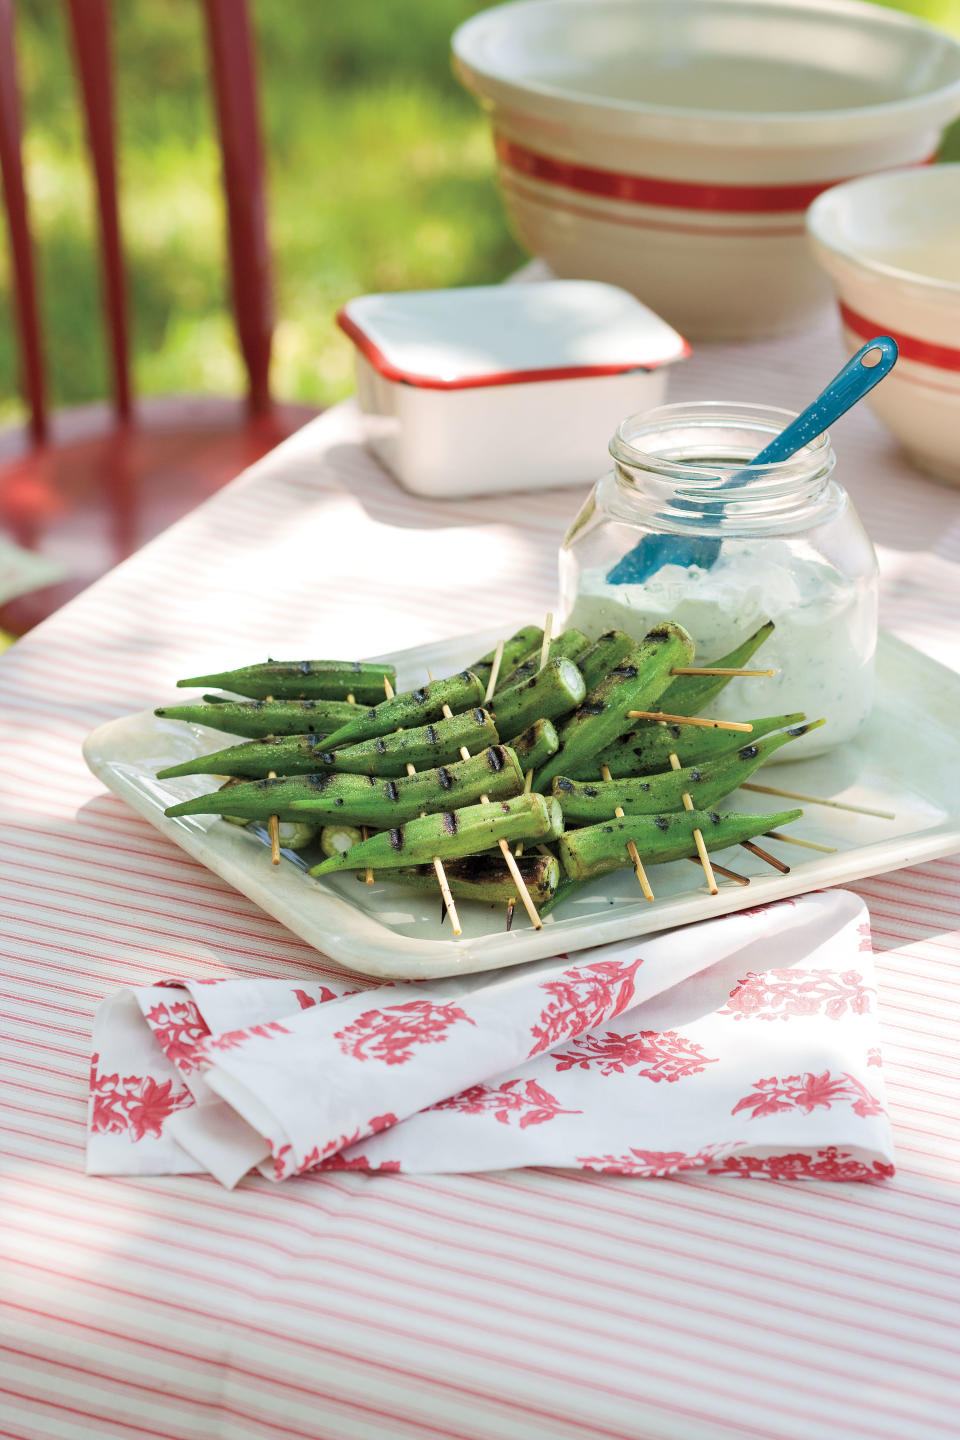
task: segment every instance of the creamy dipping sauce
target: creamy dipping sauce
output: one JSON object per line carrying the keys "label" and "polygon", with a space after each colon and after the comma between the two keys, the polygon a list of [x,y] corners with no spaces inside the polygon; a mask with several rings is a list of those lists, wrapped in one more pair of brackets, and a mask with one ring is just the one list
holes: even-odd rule
{"label": "creamy dipping sauce", "polygon": [[809,719],[826,718],[826,726],[797,741],[782,753],[783,762],[812,757],[854,736],[870,712],[873,697],[877,612],[876,589],[869,579],[853,580],[815,556],[777,538],[725,539],[716,563],[708,569],[666,565],[642,583],[610,584],[606,578],[610,566],[580,572],[575,594],[562,593],[566,624],[578,627],[593,638],[611,628],[620,628],[639,640],[655,623],[669,617],[689,631],[696,645],[696,665],[716,662],[769,619],[776,629],[747,664],[753,668],[775,668],[775,677],[732,679],[708,709],[715,718],[742,720],[802,710]]}

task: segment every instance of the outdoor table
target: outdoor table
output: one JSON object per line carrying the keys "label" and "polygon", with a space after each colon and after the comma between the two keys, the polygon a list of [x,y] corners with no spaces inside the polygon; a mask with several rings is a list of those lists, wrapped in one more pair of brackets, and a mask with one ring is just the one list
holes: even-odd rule
{"label": "outdoor table", "polygon": [[[960,865],[954,857],[855,885],[870,907],[879,973],[884,1056],[900,1163],[895,1180],[875,1184],[684,1177],[667,1182],[539,1170],[441,1177],[328,1173],[276,1185],[256,1176],[229,1193],[207,1177],[86,1178],[84,1132],[91,1023],[97,1002],[118,988],[168,976],[321,976],[333,966],[126,809],[84,769],[79,745],[92,726],[173,697],[175,677],[209,670],[226,650],[241,656],[370,655],[471,630],[537,620],[555,600],[555,550],[581,491],[437,502],[405,494],[361,446],[359,417],[350,402],[330,410],[15,646],[2,662],[3,919],[2,1076],[2,1437],[158,1437],[195,1440],[319,1437],[323,1440],[731,1440],[933,1440],[955,1431],[960,1385],[955,1347],[960,1246],[956,1130]],[[841,473],[881,554],[884,625],[939,660],[960,666],[960,494],[914,473],[864,406],[835,430]],[[801,339],[699,348],[672,376],[671,400],[725,398],[800,407],[842,360],[833,320]]]}

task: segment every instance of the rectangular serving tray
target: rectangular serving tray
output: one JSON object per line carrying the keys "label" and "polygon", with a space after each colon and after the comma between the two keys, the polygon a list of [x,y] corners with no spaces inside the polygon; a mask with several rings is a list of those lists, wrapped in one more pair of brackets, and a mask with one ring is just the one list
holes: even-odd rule
{"label": "rectangular serving tray", "polygon": [[[519,904],[511,933],[505,932],[503,907],[459,901],[463,935],[457,940],[441,918],[441,898],[380,879],[369,887],[352,872],[315,881],[290,851],[279,867],[273,867],[263,837],[209,816],[164,817],[165,806],[212,788],[205,776],[156,781],[156,770],[240,739],[202,726],[190,726],[145,712],[105,724],[88,736],[83,753],[92,772],[146,820],[321,952],[350,970],[380,978],[417,979],[495,969],[623,938],[642,935],[946,855],[960,847],[960,677],[893,637],[882,635],[878,653],[878,694],[873,716],[856,740],[824,757],[765,768],[755,781],[894,813],[894,821],[809,805],[790,833],[837,848],[833,855],[767,842],[792,869],[783,876],[740,847],[714,853],[718,862],[752,878],[748,887],[720,879],[720,894],[711,897],[701,874],[686,860],[650,868],[656,901],[646,903],[629,868],[598,881],[561,906],[535,932]],[[395,662],[401,690],[422,680],[427,666],[437,674],[453,673],[495,642],[495,634],[462,637],[380,657]],[[734,808],[761,812],[790,807],[790,802],[741,790]]]}

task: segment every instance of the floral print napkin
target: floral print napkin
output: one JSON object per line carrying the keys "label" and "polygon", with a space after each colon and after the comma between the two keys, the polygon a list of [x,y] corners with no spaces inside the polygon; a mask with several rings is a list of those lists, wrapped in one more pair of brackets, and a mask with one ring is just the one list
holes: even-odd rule
{"label": "floral print napkin", "polygon": [[231,1187],[253,1168],[276,1181],[317,1169],[412,1173],[473,1171],[537,1165],[647,1177],[693,1171],[751,1177],[874,1180],[894,1173],[878,1043],[869,923],[863,902],[846,891],[829,891],[509,970],[444,980],[363,987],[347,976],[336,984],[270,979],[170,982],[125,991],[103,1002],[95,1018],[87,1170],[100,1174],[210,1173]]}

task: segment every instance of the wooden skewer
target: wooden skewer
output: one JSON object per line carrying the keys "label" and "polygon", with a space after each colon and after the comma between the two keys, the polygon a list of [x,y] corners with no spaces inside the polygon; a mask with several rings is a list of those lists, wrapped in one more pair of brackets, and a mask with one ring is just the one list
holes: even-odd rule
{"label": "wooden skewer", "polygon": [[[707,880],[709,890],[711,894],[718,894],[718,888],[713,870],[701,831],[698,827],[693,831],[700,862]],[[685,792],[681,795],[685,810],[691,811],[695,809],[691,796]],[[671,753],[669,757],[671,768],[676,771],[681,769],[680,761],[675,753]]]}
{"label": "wooden skewer", "polygon": [[[511,930],[516,901],[515,897],[511,897],[507,902],[506,913],[506,928],[507,932]],[[525,774],[523,794],[531,794],[533,774],[532,766]],[[524,841],[518,841],[514,853],[518,860],[523,854],[524,850]],[[543,853],[551,853],[543,847],[539,847]]]}
{"label": "wooden skewer", "polygon": [[819,852],[831,854],[837,853],[837,847],[833,847],[788,835],[775,831],[767,832],[766,837],[783,843],[787,843]]}
{"label": "wooden skewer", "polygon": [[542,642],[539,669],[542,670],[546,664],[549,657],[549,652],[552,635],[553,616],[552,612],[548,612],[545,618],[545,623]]}
{"label": "wooden skewer", "polygon": [[[484,697],[484,705],[488,704],[495,690],[502,662],[505,642],[501,640],[496,647],[487,686]],[[507,932],[511,931],[515,907],[515,897],[511,897],[507,902],[505,919]],[[469,758],[469,752],[463,746],[460,751],[462,758]],[[518,844],[517,853],[518,857],[522,852],[522,844]],[[428,668],[428,674],[432,680],[432,674]],[[532,783],[532,770],[529,776]]]}
{"label": "wooden skewer", "polygon": [[631,710],[626,713],[629,718],[650,720],[661,723],[668,723],[749,733],[753,731],[752,724],[741,722],[731,722],[701,717],[693,717],[657,712]]}
{"label": "wooden skewer", "polygon": [[[462,935],[462,929],[457,908],[441,859],[435,856],[432,861],[440,889],[445,909],[450,916],[452,928],[456,936]],[[386,674],[383,679],[384,687],[387,699],[394,698],[395,690]],[[407,775],[412,775],[416,773],[415,767],[408,762],[406,768]]]}
{"label": "wooden skewer", "polygon": [[[277,815],[271,815],[268,819],[268,829],[271,851],[271,863],[275,866],[279,866],[281,859],[279,832],[279,821]],[[276,778],[276,772],[272,770],[268,772],[268,779]]]}
{"label": "wooden skewer", "polygon": [[[502,662],[505,641],[501,639],[496,648],[487,687],[484,696],[484,706],[488,704],[494,693]],[[428,675],[433,676],[428,668]]]}
{"label": "wooden skewer", "polygon": [[750,669],[731,667],[674,667],[669,673],[674,676],[715,676],[738,677],[773,677],[777,672],[773,669]]}
{"label": "wooden skewer", "polygon": [[[635,874],[647,901],[652,902],[655,898],[635,843],[633,840],[629,840],[626,845],[627,851],[634,866]],[[612,778],[608,765],[601,765],[601,777],[606,782],[610,782]],[[621,806],[617,805],[614,812],[617,818],[624,818],[624,812]]]}
{"label": "wooden skewer", "polygon": [[741,789],[800,801],[891,821],[896,819],[895,813],[860,806],[759,784],[750,782],[741,784]]}
{"label": "wooden skewer", "polygon": [[[498,844],[518,891],[519,896],[535,929],[541,929],[543,924],[515,859],[506,840],[501,837]],[[497,648],[486,694],[492,697],[500,662],[502,658],[503,641]],[[471,758],[467,746],[461,746],[459,751],[464,760]],[[449,705],[445,704],[443,708],[444,718],[452,718],[453,713]],[[488,803],[489,797],[485,794],[480,797],[482,803]],[[428,676],[433,679],[432,673],[428,670]]]}
{"label": "wooden skewer", "polygon": [[[368,866],[365,872],[365,881],[366,885],[371,886],[375,883],[375,880],[373,868]],[[361,826],[361,837],[363,841],[369,838],[369,828],[366,826]],[[347,703],[355,705],[356,703],[355,695],[348,694],[347,699]],[[387,676],[383,676],[386,685]],[[388,694],[387,698],[390,698]]]}
{"label": "wooden skewer", "polygon": [[790,867],[750,840],[741,842],[741,846],[761,859],[783,874],[790,874]]}
{"label": "wooden skewer", "polygon": [[[743,886],[749,885],[751,880],[749,878],[716,863],[713,863],[713,868],[716,873],[737,883]],[[700,866],[700,860],[695,857],[687,857],[690,862],[695,865]]]}
{"label": "wooden skewer", "polygon": [[[277,815],[270,815],[268,819],[268,831],[270,842],[271,860],[272,866],[279,866],[281,859],[279,832],[279,820]],[[276,772],[272,770],[268,772],[268,779],[276,778]],[[271,702],[274,698],[271,694],[265,697],[267,703]]]}

